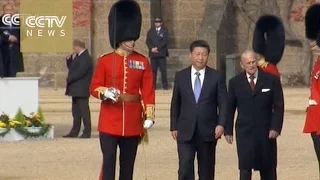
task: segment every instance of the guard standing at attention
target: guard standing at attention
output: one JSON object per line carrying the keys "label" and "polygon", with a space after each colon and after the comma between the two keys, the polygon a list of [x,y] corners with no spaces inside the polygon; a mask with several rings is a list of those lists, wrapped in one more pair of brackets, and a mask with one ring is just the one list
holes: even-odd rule
{"label": "guard standing at attention", "polygon": [[307,133],[310,134],[313,141],[314,149],[317,156],[318,164],[319,164],[318,169],[318,174],[320,174],[320,115],[320,28],[319,24],[320,20],[320,4],[315,4],[310,6],[306,12],[305,19],[305,30],[306,36],[310,42],[312,54],[318,57],[315,62],[311,73],[310,86],[310,94],[306,116],[305,123],[303,130],[303,133]]}
{"label": "guard standing at attention", "polygon": [[103,55],[99,58],[91,83],[90,91],[93,96],[101,100],[98,128],[101,148],[103,155],[103,164],[100,176],[100,180],[111,180],[115,179],[115,170],[117,150],[117,146],[119,146],[120,152],[120,165],[119,180],[132,180],[133,176],[134,166],[138,145],[144,133],[144,129],[148,129],[152,127],[154,123],[155,113],[155,91],[153,85],[152,69],[147,58],[134,50],[135,41],[139,39],[140,35],[142,18],[140,7],[136,1],[128,0],[119,0],[111,8],[108,18],[110,43],[114,51]]}

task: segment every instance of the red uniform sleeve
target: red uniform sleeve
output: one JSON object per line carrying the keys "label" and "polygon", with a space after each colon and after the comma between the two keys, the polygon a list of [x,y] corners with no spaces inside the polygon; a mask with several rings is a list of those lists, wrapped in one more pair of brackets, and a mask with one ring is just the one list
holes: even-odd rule
{"label": "red uniform sleeve", "polygon": [[90,94],[96,98],[101,99],[102,99],[102,95],[106,89],[105,85],[104,87],[105,77],[105,67],[104,62],[102,58],[99,58],[94,72],[92,78],[90,86]]}
{"label": "red uniform sleeve", "polygon": [[269,63],[269,66],[268,64],[267,68],[269,72],[270,73],[278,77],[280,77],[280,74],[277,68],[274,64]]}
{"label": "red uniform sleeve", "polygon": [[143,72],[143,77],[141,83],[141,94],[143,103],[145,108],[146,118],[150,120],[154,120],[155,118],[155,90],[153,86],[153,79],[152,70],[149,62],[147,58],[145,58],[145,68]]}
{"label": "red uniform sleeve", "polygon": [[280,78],[280,74],[276,66],[270,63],[267,64],[269,65],[264,66],[260,66],[260,69],[265,72],[268,73],[269,73],[276,76]]}

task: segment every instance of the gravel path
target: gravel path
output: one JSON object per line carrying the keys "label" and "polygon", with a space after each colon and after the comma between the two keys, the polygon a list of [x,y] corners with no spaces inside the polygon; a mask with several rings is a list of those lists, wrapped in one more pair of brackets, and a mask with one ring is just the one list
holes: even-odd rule
{"label": "gravel path", "polygon": [[[64,96],[64,89],[52,90],[54,89],[41,88],[40,93],[40,103],[43,108],[44,114],[47,121],[55,126],[55,133],[56,139],[52,141],[28,141],[8,143],[0,143],[0,180],[97,180],[101,164],[101,154],[96,129],[99,106],[99,101],[91,99],[93,134],[92,139],[64,139],[60,137],[69,131],[71,124],[70,99]],[[310,136],[301,133],[304,121],[304,111],[307,103],[308,95],[308,88],[285,88],[286,109],[284,126],[282,135],[278,141],[278,158],[279,162],[278,175],[278,180],[318,180],[318,174],[316,157],[312,147],[312,142]],[[139,149],[136,162],[134,180],[144,180],[146,170],[149,180],[177,180],[177,159],[176,146],[169,133],[169,104],[171,97],[171,91],[159,91],[157,94],[157,117],[155,126],[150,132],[150,144],[145,147],[145,153],[144,155],[142,145]],[[217,150],[216,177],[217,180],[234,180],[238,179],[237,158],[235,145],[228,145],[223,138],[218,144]],[[259,179],[258,173],[254,173],[254,180]],[[145,169],[144,158],[146,155],[147,169]]]}

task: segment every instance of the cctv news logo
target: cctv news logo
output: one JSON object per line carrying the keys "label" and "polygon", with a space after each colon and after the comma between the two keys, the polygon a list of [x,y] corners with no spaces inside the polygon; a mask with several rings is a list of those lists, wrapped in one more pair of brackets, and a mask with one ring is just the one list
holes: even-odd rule
{"label": "cctv news logo", "polygon": [[26,32],[26,36],[28,37],[39,36],[37,37],[46,36],[53,37],[58,36],[62,37],[66,35],[65,29],[63,29],[64,24],[67,17],[68,16],[38,16],[28,15],[16,14],[12,15],[8,14],[4,14],[2,19],[2,23],[5,25],[10,26],[10,25],[15,26],[19,26],[21,22],[22,23],[27,27]]}

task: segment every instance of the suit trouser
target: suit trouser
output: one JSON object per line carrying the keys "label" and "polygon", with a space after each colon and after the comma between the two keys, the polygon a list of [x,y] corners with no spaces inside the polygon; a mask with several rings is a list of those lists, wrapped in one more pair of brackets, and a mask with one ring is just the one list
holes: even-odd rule
{"label": "suit trouser", "polygon": [[89,103],[89,97],[72,97],[72,108],[73,122],[73,126],[71,130],[70,134],[79,134],[80,129],[81,125],[81,118],[83,121],[84,127],[83,134],[90,135],[91,135],[91,117]]}
{"label": "suit trouser", "polygon": [[[260,176],[261,180],[277,180],[277,177],[276,168],[271,168],[267,170],[260,170]],[[240,170],[240,180],[251,180],[252,178],[252,170]]]}
{"label": "suit trouser", "polygon": [[191,141],[185,142],[178,141],[177,144],[178,148],[179,166],[178,176],[178,180],[194,180],[195,178],[194,169],[194,165],[195,153],[197,154],[198,166],[198,170],[199,180],[214,180],[215,168],[215,157],[216,145],[216,141],[212,142],[204,141],[200,134],[196,133],[195,134]]}
{"label": "suit trouser", "polygon": [[151,65],[153,74],[154,82],[154,88],[156,88],[157,74],[158,67],[160,69],[161,75],[162,84],[163,88],[168,88],[167,75],[167,59],[164,57],[160,57],[156,58],[151,58]]}
{"label": "suit trouser", "polygon": [[116,136],[100,132],[99,136],[100,140],[100,144],[103,155],[103,164],[101,174],[100,176],[101,180],[115,180],[115,171],[117,150],[117,146],[119,145],[120,153],[120,157],[119,161],[120,167],[119,180],[132,180],[133,178],[134,165],[140,136],[126,137]]}
{"label": "suit trouser", "polygon": [[[4,64],[0,53],[0,59],[1,57],[0,62],[0,78],[4,77],[4,66],[3,68]],[[0,52],[1,54],[1,50]]]}
{"label": "suit trouser", "polygon": [[17,72],[15,72],[13,66],[12,68],[12,64],[10,60],[5,60],[3,64],[3,77],[16,77]]}
{"label": "suit trouser", "polygon": [[313,142],[315,151],[317,156],[318,161],[319,173],[320,171],[320,136],[315,133],[311,133],[311,135]]}

